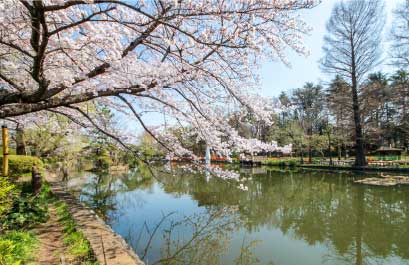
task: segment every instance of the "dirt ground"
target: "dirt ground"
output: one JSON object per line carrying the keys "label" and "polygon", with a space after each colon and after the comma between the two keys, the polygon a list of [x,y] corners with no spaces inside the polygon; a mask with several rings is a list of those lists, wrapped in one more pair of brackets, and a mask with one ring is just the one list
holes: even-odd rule
{"label": "dirt ground", "polygon": [[49,220],[45,223],[41,224],[33,230],[36,234],[39,241],[39,248],[36,257],[37,257],[36,264],[41,265],[55,265],[67,263],[65,262],[66,258],[64,254],[67,250],[64,244],[63,239],[63,227],[58,221],[55,207],[53,205],[49,205],[50,216]]}

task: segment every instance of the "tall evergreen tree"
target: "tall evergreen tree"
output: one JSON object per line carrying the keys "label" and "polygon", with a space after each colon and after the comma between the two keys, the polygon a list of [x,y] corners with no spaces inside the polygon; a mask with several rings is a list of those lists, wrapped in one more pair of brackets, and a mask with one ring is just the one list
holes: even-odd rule
{"label": "tall evergreen tree", "polygon": [[326,103],[332,121],[334,125],[333,130],[333,140],[336,144],[337,147],[338,159],[341,159],[342,154],[342,150],[344,150],[344,156],[347,152],[347,148],[350,144],[349,139],[352,137],[351,132],[354,126],[352,119],[353,116],[352,111],[352,106],[350,98],[351,90],[350,86],[341,76],[337,75],[330,83],[327,88],[326,95]]}
{"label": "tall evergreen tree", "polygon": [[306,83],[303,88],[296,89],[292,95],[292,101],[294,105],[296,114],[298,117],[302,128],[303,128],[308,139],[308,151],[309,163],[313,162],[312,161],[312,145],[311,143],[313,134],[319,127],[323,117],[324,97],[323,90],[322,86],[311,83]]}
{"label": "tall evergreen tree", "polygon": [[392,98],[393,103],[397,113],[396,125],[397,131],[399,135],[399,139],[400,145],[406,147],[404,148],[409,148],[409,73],[404,70],[399,70],[391,76]]}

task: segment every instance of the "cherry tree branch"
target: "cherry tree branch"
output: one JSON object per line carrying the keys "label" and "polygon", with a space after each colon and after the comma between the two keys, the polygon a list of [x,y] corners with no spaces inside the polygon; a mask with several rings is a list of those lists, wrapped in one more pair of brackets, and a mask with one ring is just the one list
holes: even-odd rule
{"label": "cherry tree branch", "polygon": [[169,151],[171,151],[171,149],[154,135],[151,131],[145,124],[142,119],[136,111],[132,105],[124,96],[120,95],[116,96],[123,101],[129,108],[137,119],[146,132],[147,132],[161,145]]}

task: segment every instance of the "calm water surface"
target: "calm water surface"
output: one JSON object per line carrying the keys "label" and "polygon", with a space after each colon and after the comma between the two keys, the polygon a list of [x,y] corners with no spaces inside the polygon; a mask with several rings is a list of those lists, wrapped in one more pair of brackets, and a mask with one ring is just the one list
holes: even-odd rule
{"label": "calm water surface", "polygon": [[389,188],[354,185],[353,180],[362,177],[354,173],[340,173],[308,171],[285,171],[265,168],[239,169],[244,184],[248,187],[247,191],[240,190],[236,181],[230,181],[172,168],[170,173],[159,166],[154,171],[154,178],[146,169],[120,175],[100,174],[81,172],[68,183],[77,193],[80,199],[92,207],[118,233],[124,238],[147,264],[254,264],[299,265],[385,264],[390,265],[409,264],[409,187]]}

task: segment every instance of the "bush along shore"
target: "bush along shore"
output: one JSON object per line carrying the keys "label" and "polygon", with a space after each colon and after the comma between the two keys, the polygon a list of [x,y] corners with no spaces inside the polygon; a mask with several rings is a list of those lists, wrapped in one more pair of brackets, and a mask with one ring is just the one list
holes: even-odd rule
{"label": "bush along shore", "polygon": [[[77,230],[74,222],[65,204],[60,201],[51,193],[49,185],[44,181],[38,190],[34,189],[32,181],[24,181],[29,176],[33,174],[32,170],[40,174],[44,174],[44,164],[39,158],[27,156],[9,155],[9,162],[10,173],[8,177],[0,177],[0,265],[5,265],[34,264],[40,263],[41,258],[47,257],[49,264],[59,264],[63,262],[67,264],[98,264],[96,261],[89,243],[81,232]],[[57,247],[61,242],[60,249],[55,249],[55,253],[46,253],[52,250],[47,249],[44,245],[49,245],[51,240]],[[61,234],[49,239],[48,233],[55,230]],[[53,227],[49,227],[52,222]]]}
{"label": "bush along shore", "polygon": [[262,165],[269,166],[290,167],[295,167],[300,164],[300,161],[296,159],[277,159],[269,158],[261,162]]}

